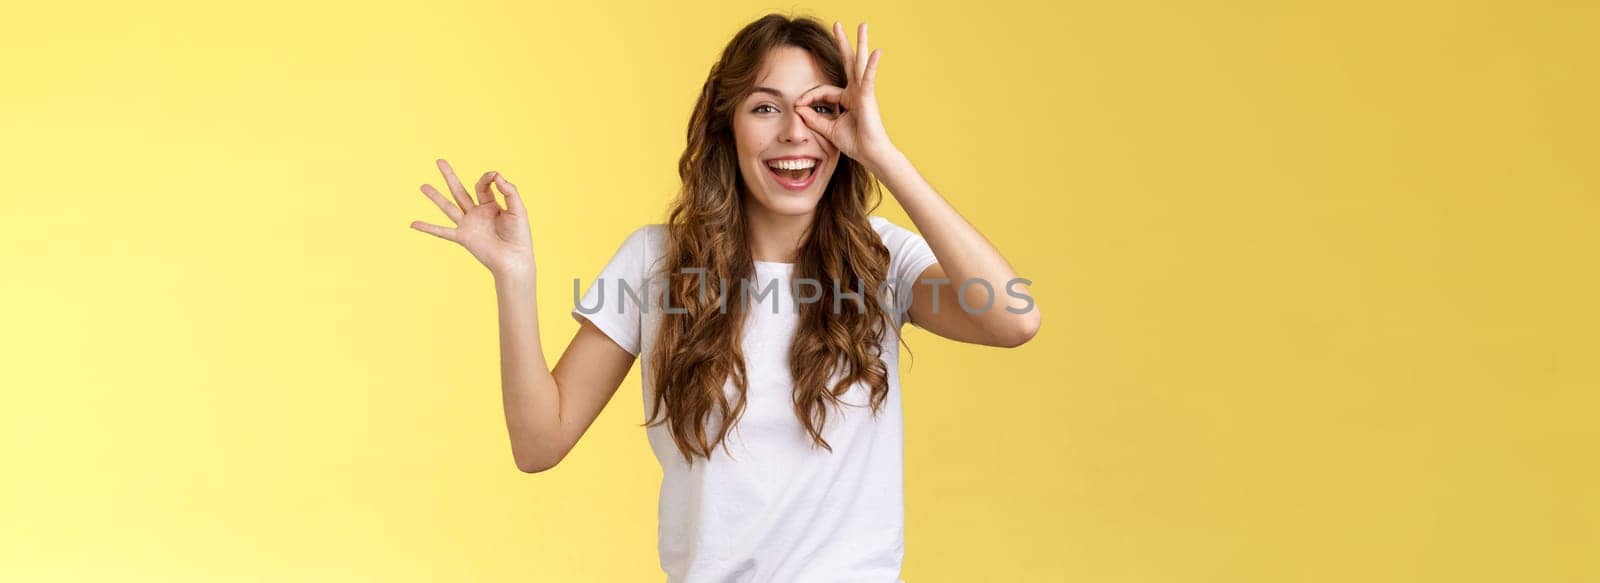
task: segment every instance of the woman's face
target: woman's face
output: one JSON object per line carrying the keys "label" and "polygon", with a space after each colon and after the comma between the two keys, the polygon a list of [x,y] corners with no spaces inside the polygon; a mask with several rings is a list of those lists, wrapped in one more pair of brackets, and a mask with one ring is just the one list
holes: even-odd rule
{"label": "woman's face", "polygon": [[[817,86],[829,84],[826,77],[807,51],[796,47],[775,48],[769,53],[754,90],[734,113],[733,125],[742,178],[755,203],[768,212],[781,215],[807,215],[814,211],[838,162],[838,151],[805,124],[793,105],[803,93]],[[838,106],[819,102],[806,106],[823,115],[833,115]]]}

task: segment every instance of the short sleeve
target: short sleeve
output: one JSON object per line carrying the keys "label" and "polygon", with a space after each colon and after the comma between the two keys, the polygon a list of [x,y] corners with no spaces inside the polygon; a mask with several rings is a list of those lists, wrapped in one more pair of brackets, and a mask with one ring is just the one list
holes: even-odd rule
{"label": "short sleeve", "polygon": [[[938,261],[931,248],[923,237],[917,233],[881,217],[873,216],[869,220],[881,237],[883,242],[890,252],[890,264],[887,276],[896,290],[896,307],[909,307],[917,280],[926,269]],[[902,325],[910,320],[908,311],[902,311],[897,314],[897,322]]]}
{"label": "short sleeve", "polygon": [[645,282],[645,266],[649,251],[649,225],[635,230],[626,238],[609,261],[589,284],[584,294],[575,304],[571,314],[580,324],[586,318],[631,355],[638,356],[641,350],[642,303],[650,301]]}

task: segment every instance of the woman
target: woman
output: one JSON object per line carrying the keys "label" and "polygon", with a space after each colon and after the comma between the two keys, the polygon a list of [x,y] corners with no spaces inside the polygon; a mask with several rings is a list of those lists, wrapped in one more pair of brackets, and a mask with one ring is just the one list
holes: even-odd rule
{"label": "woman", "polygon": [[[552,372],[541,354],[534,289],[535,268],[526,212],[516,186],[494,171],[479,178],[474,202],[443,159],[438,162],[456,204],[426,184],[421,188],[457,226],[448,228],[417,222],[412,227],[462,245],[493,272],[499,303],[504,407],[515,458],[523,472],[551,469],[575,446],[641,355],[649,443],[664,469],[659,509],[660,562],[670,581],[897,581],[903,556],[902,431],[898,373],[899,329],[906,321],[955,341],[1011,347],[1030,340],[1040,326],[1040,314],[1004,257],[929,185],[886,135],[872,90],[881,50],[868,51],[867,27],[860,24],[854,49],[837,22],[831,34],[812,19],[768,15],[740,30],[712,69],[693,112],[679,170],[684,184],[665,224],[644,226],[631,233],[572,311],[581,326]],[[876,204],[873,176],[891,191],[926,238],[869,213]],[[501,190],[506,207],[496,204],[493,187]]]}

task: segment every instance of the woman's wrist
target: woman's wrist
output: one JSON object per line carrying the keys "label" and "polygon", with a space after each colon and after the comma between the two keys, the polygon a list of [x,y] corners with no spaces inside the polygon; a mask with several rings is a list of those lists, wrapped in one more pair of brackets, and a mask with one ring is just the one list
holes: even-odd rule
{"label": "woman's wrist", "polygon": [[906,159],[903,153],[891,144],[863,152],[862,164],[875,174],[889,171],[896,165],[902,163]]}
{"label": "woman's wrist", "polygon": [[491,273],[498,286],[532,284],[536,282],[536,269],[532,264],[520,265],[491,269]]}
{"label": "woman's wrist", "polygon": [[863,163],[879,182],[892,189],[892,184],[898,183],[909,172],[915,172],[908,158],[899,150],[891,146],[881,154],[877,154],[866,157]]}

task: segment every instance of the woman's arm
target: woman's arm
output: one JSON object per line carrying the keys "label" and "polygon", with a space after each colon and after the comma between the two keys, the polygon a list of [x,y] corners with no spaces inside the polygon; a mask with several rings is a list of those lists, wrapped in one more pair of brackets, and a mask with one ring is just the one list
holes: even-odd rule
{"label": "woman's arm", "polygon": [[495,285],[499,309],[502,397],[514,460],[520,470],[531,473],[544,471],[554,467],[571,451],[617,391],[636,358],[585,319],[552,372],[547,363],[540,341],[534,277],[509,274],[495,276]]}
{"label": "woman's arm", "polygon": [[[502,398],[514,461],[520,470],[531,473],[551,469],[568,454],[613,396],[636,358],[586,321],[571,341],[553,372],[548,366],[542,350],[537,313],[536,272],[526,210],[515,186],[496,172],[486,172],[476,185],[477,201],[470,197],[446,161],[437,161],[454,200],[453,204],[429,184],[420,188],[456,226],[449,228],[414,220],[410,227],[462,245],[493,274],[498,305]],[[497,186],[506,200],[504,209],[496,202],[491,185]]]}
{"label": "woman's arm", "polygon": [[[881,49],[868,53],[867,24],[859,24],[856,48],[852,50],[840,23],[834,23],[835,42],[847,67],[847,87],[821,86],[798,98],[796,106],[804,121],[846,155],[864,164],[894,195],[928,243],[938,261],[920,274],[909,311],[910,320],[929,331],[959,341],[1009,347],[1020,345],[1032,338],[1040,327],[1040,311],[1003,255],[930,186],[902,152],[892,144],[882,123],[874,93],[875,76]],[[956,299],[956,292],[964,283],[975,280],[987,281],[990,294],[978,283],[965,287],[966,304],[976,313],[969,313]],[[820,103],[840,106],[830,114],[817,113],[807,106]],[[1022,306],[1008,306],[1009,292],[1025,298]],[[993,298],[987,310],[981,309]],[[1008,311],[1007,306],[1023,313]]]}
{"label": "woman's arm", "polygon": [[[867,166],[894,195],[928,243],[938,261],[920,274],[909,311],[912,321],[931,332],[959,341],[1006,347],[1018,346],[1033,338],[1042,323],[1037,303],[1030,299],[1012,306],[1013,295],[1030,296],[1026,285],[999,251],[937,192],[927,182],[904,155],[896,150],[884,157],[874,160]],[[961,288],[963,283],[980,279],[989,286],[976,283]],[[957,300],[957,291],[964,291],[964,300]],[[1014,314],[1008,307],[1023,311]]]}

